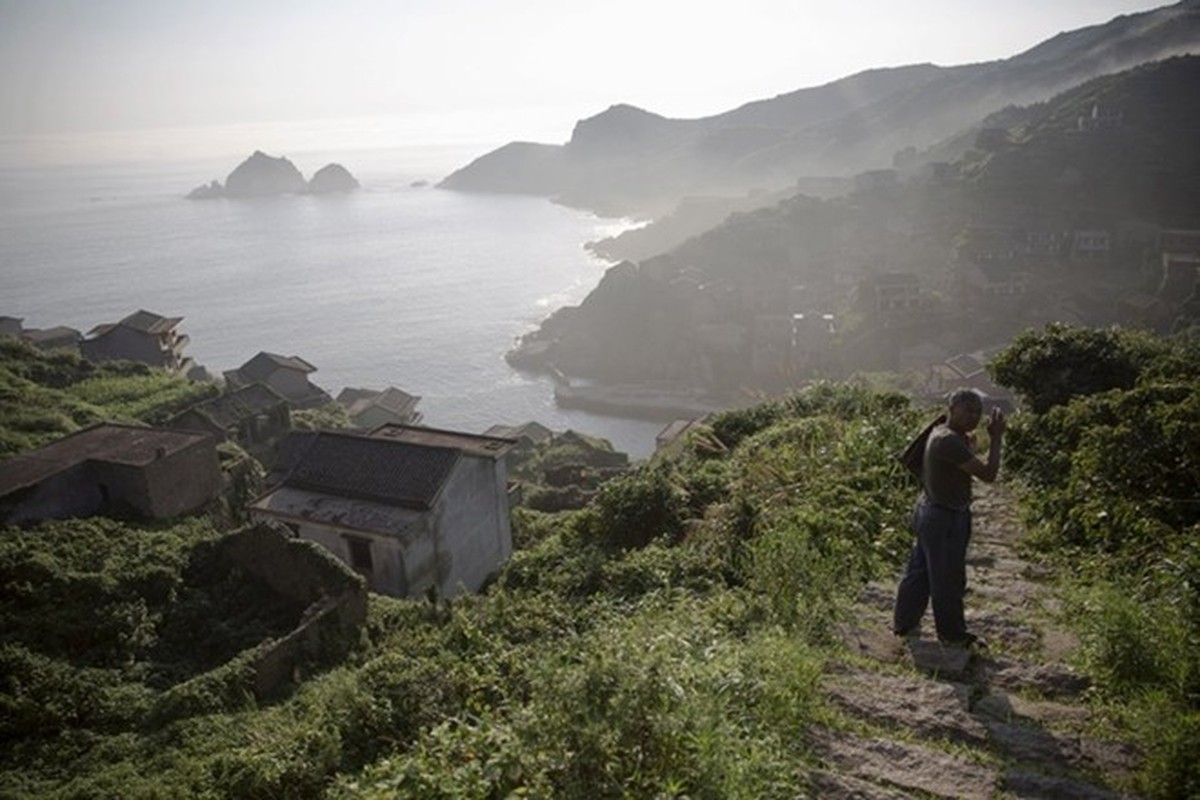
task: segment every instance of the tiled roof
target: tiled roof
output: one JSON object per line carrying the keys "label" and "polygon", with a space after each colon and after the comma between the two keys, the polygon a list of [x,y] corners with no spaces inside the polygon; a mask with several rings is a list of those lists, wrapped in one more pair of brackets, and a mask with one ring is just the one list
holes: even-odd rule
{"label": "tiled roof", "polygon": [[88,461],[97,461],[132,466],[144,466],[163,456],[175,453],[207,438],[207,435],[167,429],[101,424],[75,433],[30,452],[0,462],[0,496],[21,488],[34,485],[49,477]]}
{"label": "tiled roof", "polygon": [[240,368],[241,372],[253,380],[266,380],[277,368],[284,368],[298,370],[307,374],[316,371],[316,367],[301,358],[294,356],[287,357],[262,351],[247,362]]}
{"label": "tiled roof", "polygon": [[194,405],[188,410],[198,412],[206,416],[221,428],[227,428],[248,417],[287,402],[279,393],[262,383],[253,383],[209,400]]}
{"label": "tiled roof", "polygon": [[516,442],[512,439],[416,426],[388,423],[371,431],[370,437],[399,441],[426,446],[453,448],[469,455],[499,458],[509,451]]}
{"label": "tiled roof", "polygon": [[460,457],[459,451],[451,448],[415,444],[360,435],[328,432],[291,433],[284,442],[269,482],[331,495],[368,500],[410,508],[430,509]]}
{"label": "tiled roof", "polygon": [[346,406],[349,406],[362,399],[368,399],[379,394],[377,390],[363,388],[345,387],[337,396],[337,402]]}
{"label": "tiled roof", "polygon": [[945,363],[959,375],[964,378],[968,378],[980,373],[984,370],[985,366],[984,362],[975,354],[959,354],[947,360]]}
{"label": "tiled roof", "polygon": [[142,309],[122,319],[119,324],[149,333],[157,334],[170,331],[182,321],[183,317],[169,318]]}
{"label": "tiled roof", "polygon": [[88,337],[94,338],[105,334],[117,327],[118,323],[103,323],[96,326],[87,333]]}

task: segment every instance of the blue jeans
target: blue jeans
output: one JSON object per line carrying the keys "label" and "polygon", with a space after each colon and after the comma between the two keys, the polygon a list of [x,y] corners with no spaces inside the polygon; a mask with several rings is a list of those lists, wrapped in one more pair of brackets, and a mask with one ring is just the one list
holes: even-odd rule
{"label": "blue jeans", "polygon": [[913,524],[917,538],[898,588],[894,610],[893,630],[900,634],[918,626],[931,600],[938,639],[944,641],[959,641],[967,635],[963,606],[966,583],[966,555],[971,533],[971,514],[969,509],[960,510],[934,504],[923,498],[914,509]]}

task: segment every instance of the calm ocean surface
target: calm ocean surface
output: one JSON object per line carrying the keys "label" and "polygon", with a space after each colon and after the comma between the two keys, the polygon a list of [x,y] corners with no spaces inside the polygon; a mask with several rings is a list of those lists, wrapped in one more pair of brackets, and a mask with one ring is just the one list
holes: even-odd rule
{"label": "calm ocean surface", "polygon": [[84,331],[142,308],[169,316],[184,316],[181,330],[192,338],[186,352],[214,373],[238,366],[260,350],[301,356],[319,368],[312,380],[335,395],[345,386],[396,387],[420,396],[425,424],[478,432],[494,424],[517,424],[534,419],[556,430],[569,428],[604,437],[636,459],[648,455],[661,425],[557,409],[549,379],[514,372],[502,358],[515,339],[561,305],[579,303],[609,266],[583,250],[584,242],[623,230],[627,222],[601,219],[533,198],[463,194],[410,185],[420,179],[432,184],[483,151],[410,147],[346,152],[267,152],[289,157],[306,177],[331,160],[344,164],[361,182],[364,190],[347,196],[287,196],[249,200],[186,201],[183,195],[202,182],[224,178],[244,156],[190,161],[16,168],[0,164],[0,315],[24,317],[26,327],[72,326]]}

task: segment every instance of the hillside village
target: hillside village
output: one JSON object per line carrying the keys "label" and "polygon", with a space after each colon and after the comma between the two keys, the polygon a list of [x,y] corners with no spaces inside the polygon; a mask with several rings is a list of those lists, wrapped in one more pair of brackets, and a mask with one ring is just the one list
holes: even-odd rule
{"label": "hillside village", "polygon": [[[606,444],[571,432],[557,434],[533,422],[518,426],[497,425],[482,434],[419,427],[418,398],[392,386],[382,390],[347,387],[334,398],[310,379],[317,368],[302,358],[261,352],[217,381],[183,352],[190,339],[180,331],[182,319],[140,310],[117,322],[97,325],[86,337],[62,327],[50,343],[12,317],[0,319],[17,348],[11,352],[37,362],[37,350],[86,364],[146,365],[188,387],[185,397],[200,398],[180,409],[160,410],[161,424],[151,427],[102,421],[0,461],[0,524],[30,525],[39,521],[100,514],[144,520],[168,520],[226,502],[231,520],[265,521],[287,536],[320,543],[365,578],[370,589],[395,596],[446,596],[479,588],[512,553],[509,513],[528,495],[536,506],[541,483],[550,480],[558,508],[581,506],[596,487],[584,488],[592,474],[612,474],[628,464],[628,458]],[[524,463],[552,446],[571,454],[548,476]],[[258,469],[266,476],[246,486],[246,476]],[[563,482],[564,467],[576,474]]]}
{"label": "hillside village", "polygon": [[1185,56],[1102,78],[1028,109],[1010,109],[983,122],[966,153],[950,163],[913,150],[896,153],[894,168],[859,173],[847,196],[823,199],[800,194],[759,210],[732,214],[725,222],[660,254],[613,267],[582,305],[561,309],[520,342],[508,358],[514,364],[618,383],[659,382],[706,390],[730,401],[746,390],[782,391],[815,379],[846,379],[857,373],[890,373],[892,385],[931,401],[956,384],[972,385],[1002,400],[1010,398],[983,375],[982,362],[1022,330],[1055,321],[1094,326],[1117,324],[1162,333],[1186,329],[1200,320],[1200,221],[1195,212],[1200,171],[1192,146],[1200,116],[1190,86],[1200,78],[1200,59]]}

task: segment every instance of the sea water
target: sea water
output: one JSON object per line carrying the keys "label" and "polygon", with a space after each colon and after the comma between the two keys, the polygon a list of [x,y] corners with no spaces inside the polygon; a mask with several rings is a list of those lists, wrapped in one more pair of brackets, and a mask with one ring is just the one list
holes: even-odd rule
{"label": "sea water", "polygon": [[310,378],[335,396],[343,387],[398,388],[421,397],[423,424],[472,432],[535,420],[555,430],[571,429],[605,438],[636,459],[649,455],[661,424],[556,408],[550,379],[515,371],[502,358],[515,340],[561,306],[580,303],[610,265],[585,251],[585,242],[621,231],[629,221],[604,219],[538,198],[453,192],[432,187],[449,170],[480,154],[467,147],[408,147],[273,153],[288,156],[306,177],[331,160],[345,165],[364,187],[351,194],[192,201],[184,198],[191,189],[214,178],[223,179],[241,158],[127,159],[82,165],[21,163],[0,159],[0,315],[23,317],[27,329],[67,325],[85,332],[140,309],[184,318],[179,329],[191,338],[185,352],[215,375],[239,366],[261,350],[304,358],[319,369]]}

